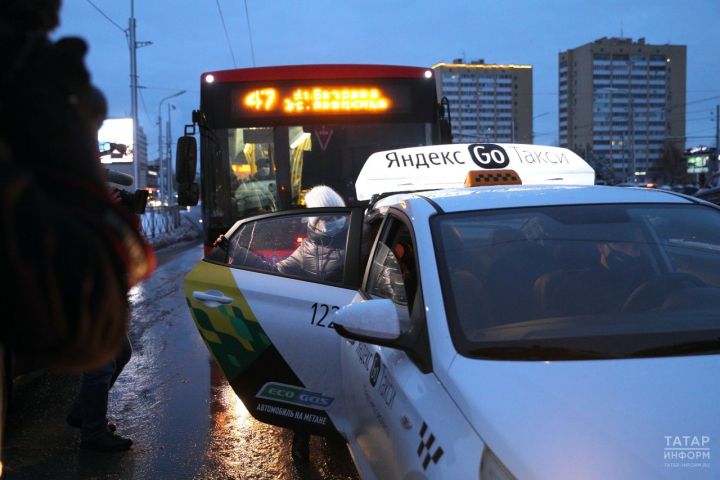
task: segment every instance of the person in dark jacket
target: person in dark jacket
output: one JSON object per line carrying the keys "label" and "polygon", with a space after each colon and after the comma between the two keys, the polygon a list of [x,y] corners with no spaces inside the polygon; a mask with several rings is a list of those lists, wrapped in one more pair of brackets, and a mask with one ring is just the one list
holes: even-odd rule
{"label": "person in dark jacket", "polygon": [[49,33],[59,25],[60,0],[3,0],[0,4],[0,56],[3,66],[0,76],[0,222],[0,276],[8,281],[0,296],[4,310],[0,328],[0,351],[4,366],[0,383],[0,440],[5,396],[12,383],[13,367],[8,360],[26,359],[38,366],[47,366],[77,372],[98,368],[115,358],[126,344],[128,320],[127,290],[151,274],[155,261],[151,247],[141,234],[138,218],[111,197],[98,157],[97,122],[99,91],[93,87],[84,60],[88,47],[80,38],[49,39]]}
{"label": "person in dark jacket", "polygon": [[[88,370],[82,374],[79,393],[66,419],[70,426],[81,429],[81,448],[104,452],[110,452],[126,450],[132,446],[132,440],[115,433],[116,428],[114,424],[107,421],[109,390],[130,359],[132,352],[132,347],[127,334],[120,351],[114,358],[100,368]],[[86,112],[93,131],[98,131],[107,115],[107,105],[104,97],[100,91],[92,87],[88,95],[94,99],[89,104],[92,108]],[[122,202],[117,198],[118,203]]]}
{"label": "person in dark jacket", "polygon": [[271,172],[270,162],[270,158],[260,158],[257,162],[257,172],[248,177],[238,181],[234,195],[237,207],[238,214],[245,217],[259,214],[272,212],[277,210],[277,202],[273,192],[275,188],[274,176]]}

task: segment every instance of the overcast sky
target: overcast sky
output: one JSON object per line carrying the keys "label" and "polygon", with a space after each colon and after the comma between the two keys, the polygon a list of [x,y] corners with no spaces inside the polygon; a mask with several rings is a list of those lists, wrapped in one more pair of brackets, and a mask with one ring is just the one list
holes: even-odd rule
{"label": "overcast sky", "polygon": [[[303,0],[135,0],[137,40],[153,42],[137,51],[139,83],[143,88],[139,100],[139,121],[148,136],[150,160],[156,157],[158,104],[162,98],[183,89],[188,92],[165,103],[162,114],[166,120],[168,102],[177,106],[172,114],[173,136],[182,134],[182,125],[190,121],[191,111],[199,107],[199,81],[201,72],[255,66],[325,63],[365,63],[428,66],[455,58],[484,59],[486,63],[532,64],[533,68],[536,143],[553,144],[557,139],[557,53],[606,36],[644,37],[648,43],[686,45],[688,53],[687,86],[687,147],[703,144],[714,145],[714,110],[720,102],[720,0],[442,0]],[[130,116],[129,50],[125,32],[131,13],[131,0],[63,0],[61,26],[52,36],[81,36],[91,45],[87,63],[96,84],[106,93],[112,117]]]}

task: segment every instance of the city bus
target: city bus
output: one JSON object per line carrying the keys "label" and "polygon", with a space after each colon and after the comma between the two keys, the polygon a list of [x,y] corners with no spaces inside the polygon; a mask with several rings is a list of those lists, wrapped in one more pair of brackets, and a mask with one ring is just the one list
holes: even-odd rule
{"label": "city bus", "polygon": [[[287,66],[247,68],[203,73],[201,77],[200,109],[193,112],[193,122],[178,143],[178,162],[176,168],[179,205],[192,205],[201,200],[204,241],[207,253],[217,237],[225,232],[238,220],[254,215],[303,206],[303,194],[317,184],[328,185],[340,193],[348,204],[356,203],[354,181],[367,158],[375,151],[450,142],[450,123],[447,102],[438,100],[434,72],[429,68],[405,66],[370,65],[296,65]],[[197,131],[200,141],[199,179],[195,178],[196,146],[194,138]]]}

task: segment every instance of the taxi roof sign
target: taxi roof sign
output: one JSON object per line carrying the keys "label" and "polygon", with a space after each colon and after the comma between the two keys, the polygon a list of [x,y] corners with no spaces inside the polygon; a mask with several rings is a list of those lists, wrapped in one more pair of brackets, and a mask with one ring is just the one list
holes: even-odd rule
{"label": "taxi roof sign", "polygon": [[[378,152],[371,155],[361,170],[356,183],[357,200],[367,200],[378,193],[463,187],[471,171],[514,171],[523,185],[560,184],[577,185],[592,185],[595,181],[595,171],[580,157],[569,149],[538,145],[476,143],[472,144],[452,144],[416,147]],[[476,185],[500,185],[505,183],[487,181]]]}

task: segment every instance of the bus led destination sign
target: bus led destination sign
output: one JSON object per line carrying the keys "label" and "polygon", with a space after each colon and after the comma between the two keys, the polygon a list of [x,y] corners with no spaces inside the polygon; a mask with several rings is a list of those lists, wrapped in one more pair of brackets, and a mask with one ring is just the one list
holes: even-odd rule
{"label": "bus led destination sign", "polygon": [[393,101],[381,88],[370,86],[310,86],[293,88],[283,91],[273,87],[265,88],[256,88],[246,92],[242,96],[242,110],[247,112],[284,114],[289,115],[306,115],[336,113],[340,114],[373,113],[387,113],[393,105]]}

